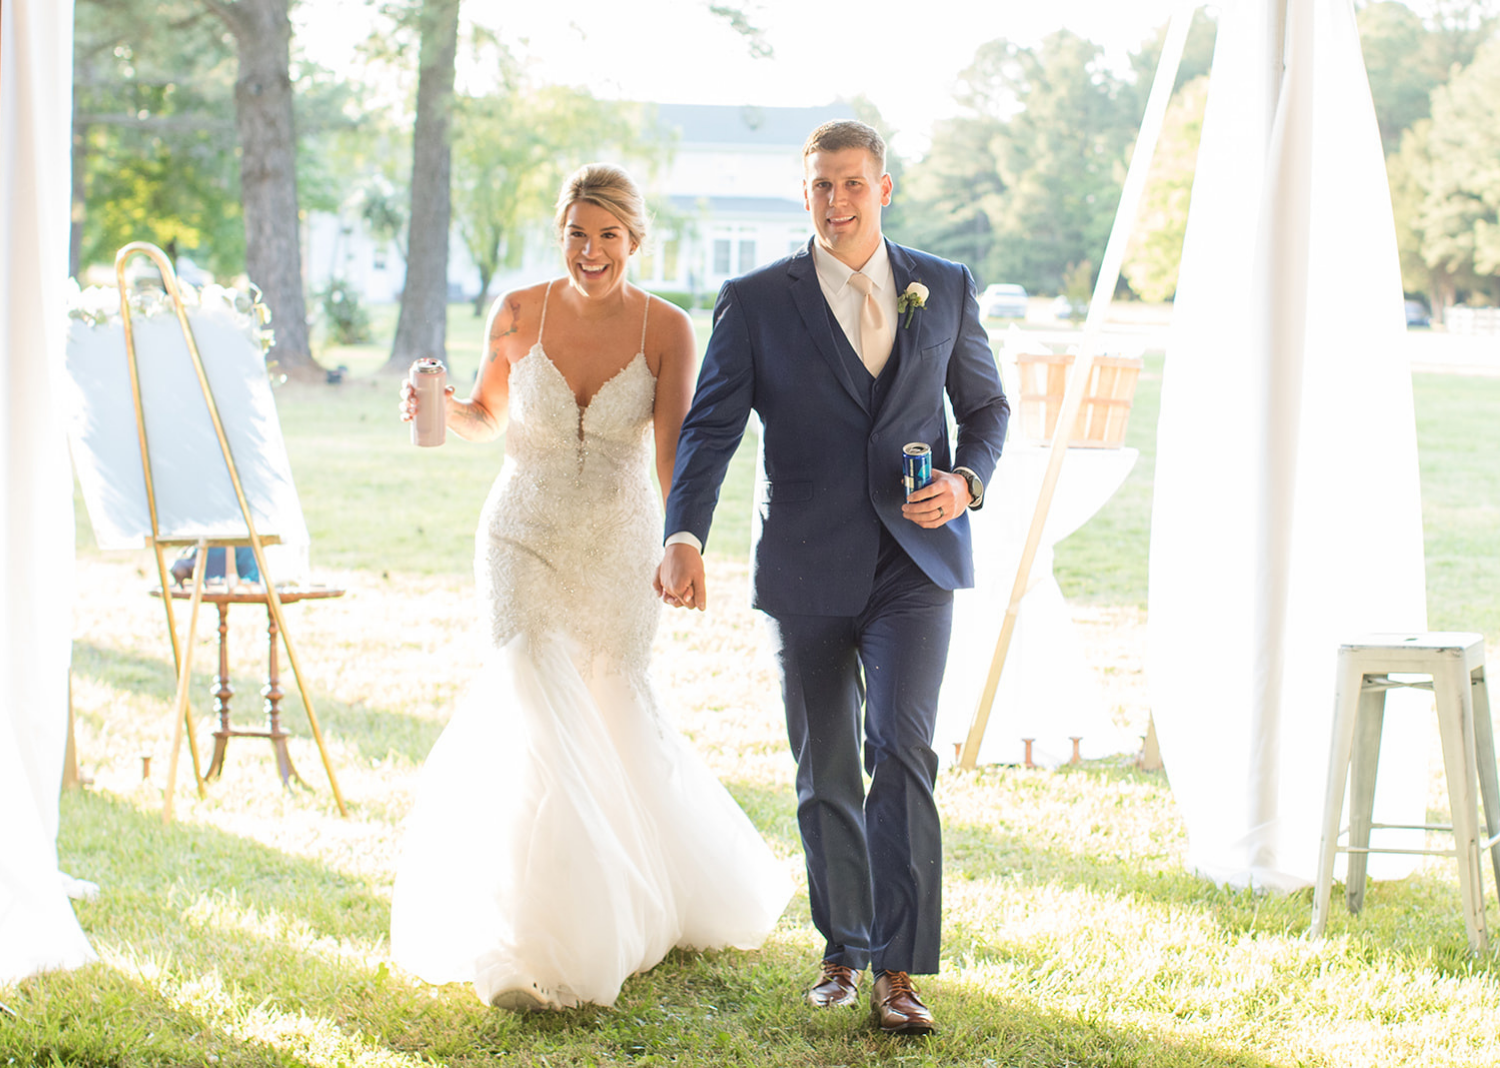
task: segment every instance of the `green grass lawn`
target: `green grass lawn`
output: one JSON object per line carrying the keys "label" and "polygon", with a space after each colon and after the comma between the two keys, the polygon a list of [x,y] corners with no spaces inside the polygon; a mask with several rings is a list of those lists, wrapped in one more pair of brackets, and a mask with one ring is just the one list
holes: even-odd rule
{"label": "green grass lawn", "polygon": [[[64,795],[59,851],[64,869],[102,885],[101,897],[75,908],[102,961],[0,990],[0,1064],[92,1066],[753,1066],[954,1065],[995,1066],[1486,1066],[1500,1063],[1500,963],[1468,956],[1451,862],[1430,860],[1410,879],[1373,883],[1358,917],[1336,902],[1326,940],[1308,943],[1309,894],[1256,894],[1219,888],[1184,871],[1185,836],[1166,779],[1111,760],[1050,772],[1004,767],[943,774],[939,788],[946,837],[943,970],[924,983],[942,1032],[928,1041],[891,1041],[871,1032],[864,1011],[811,1012],[800,1003],[821,947],[808,915],[779,702],[758,623],[746,606],[748,519],[753,453],[741,449],[710,544],[711,612],[666,614],[656,646],[657,679],[677,721],[761,830],[800,888],[761,951],[681,952],[626,984],[617,1007],[524,1018],[485,1008],[463,986],[427,987],[388,964],[389,897],[403,819],[421,762],[477,665],[469,575],[478,507],[503,458],[499,445],[414,450],[395,414],[396,383],[376,376],[381,346],[323,352],[352,372],[342,386],[284,386],[277,400],[313,542],[314,577],[348,587],[347,597],[289,608],[290,620],[350,815],[339,818],[292,685],[286,705],[294,762],[312,789],[283,792],[264,742],[235,738],[223,778],[200,800],[179,776],[176,823],[160,822],[173,681],[147,554],[99,554],[81,516],[73,692],[81,762],[93,788]],[[1417,376],[1431,626],[1500,632],[1500,474],[1499,379]],[[1142,455],[1127,484],[1095,520],[1057,548],[1057,569],[1068,597],[1094,605],[1144,605],[1159,360],[1148,356],[1128,440]],[[253,612],[236,609],[230,656],[237,724],[256,720],[265,638]],[[193,691],[199,738],[208,743],[213,627],[200,623]],[[481,322],[456,305],[450,320],[455,380],[477,367]],[[475,813],[475,848],[483,848],[485,814]],[[1500,913],[1491,887],[1490,930],[1500,932]]]}

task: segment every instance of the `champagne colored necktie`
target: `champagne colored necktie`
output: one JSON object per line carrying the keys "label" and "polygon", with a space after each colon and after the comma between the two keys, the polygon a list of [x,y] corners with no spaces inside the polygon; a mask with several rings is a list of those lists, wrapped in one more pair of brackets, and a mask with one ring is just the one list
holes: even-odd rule
{"label": "champagne colored necktie", "polygon": [[860,358],[872,376],[878,377],[888,360],[892,348],[893,338],[880,303],[874,293],[874,282],[867,276],[857,272],[850,276],[848,283],[863,295],[860,317]]}

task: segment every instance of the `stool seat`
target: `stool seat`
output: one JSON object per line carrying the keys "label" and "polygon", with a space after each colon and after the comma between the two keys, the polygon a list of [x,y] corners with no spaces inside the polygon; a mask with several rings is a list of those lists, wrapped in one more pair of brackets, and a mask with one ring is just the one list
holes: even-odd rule
{"label": "stool seat", "polygon": [[[1475,953],[1488,949],[1483,892],[1482,853],[1488,850],[1500,892],[1500,793],[1485,672],[1483,635],[1465,632],[1429,632],[1406,634],[1371,634],[1346,642],[1339,649],[1333,730],[1310,937],[1321,937],[1329,917],[1335,857],[1340,852],[1348,854],[1347,904],[1356,913],[1363,903],[1369,853],[1396,853],[1452,856],[1456,860],[1468,943]],[[1452,816],[1452,825],[1396,825],[1371,823],[1386,692],[1404,686],[1433,690]],[[1370,831],[1391,828],[1449,831],[1454,835],[1453,849],[1406,849],[1370,847]],[[1346,788],[1349,796],[1350,826],[1341,827]],[[1479,833],[1478,808],[1483,801],[1485,835]],[[1426,676],[1418,681],[1390,676]]]}

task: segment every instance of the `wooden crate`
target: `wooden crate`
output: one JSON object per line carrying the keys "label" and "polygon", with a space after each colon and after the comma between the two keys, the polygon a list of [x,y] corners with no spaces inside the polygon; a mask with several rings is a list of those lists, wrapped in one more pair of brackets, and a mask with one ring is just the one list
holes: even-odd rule
{"label": "wooden crate", "polygon": [[[1100,356],[1093,359],[1086,390],[1069,444],[1073,447],[1115,448],[1122,446],[1136,384],[1143,362],[1140,358]],[[1070,354],[1021,354],[1016,357],[1021,392],[1015,403],[1021,436],[1028,442],[1049,442],[1052,437],[1063,399],[1074,356]]]}

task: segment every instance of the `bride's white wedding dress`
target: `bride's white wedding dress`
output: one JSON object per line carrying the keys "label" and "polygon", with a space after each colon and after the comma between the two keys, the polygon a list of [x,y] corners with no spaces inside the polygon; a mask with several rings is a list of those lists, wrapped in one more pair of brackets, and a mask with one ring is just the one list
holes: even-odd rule
{"label": "bride's white wedding dress", "polygon": [[391,948],[395,962],[429,982],[471,981],[480,1000],[513,1008],[613,1003],[625,978],[655,965],[674,946],[756,948],[765,939],[791,895],[788,875],[732,798],[659,710],[646,671],[660,607],[650,584],[660,553],[660,508],[648,471],[655,380],[640,352],[581,409],[568,383],[543,350],[546,298],[538,341],[511,369],[506,459],[480,517],[475,562],[479,602],[488,615],[492,646],[485,665],[427,759],[407,828],[392,901]]}

